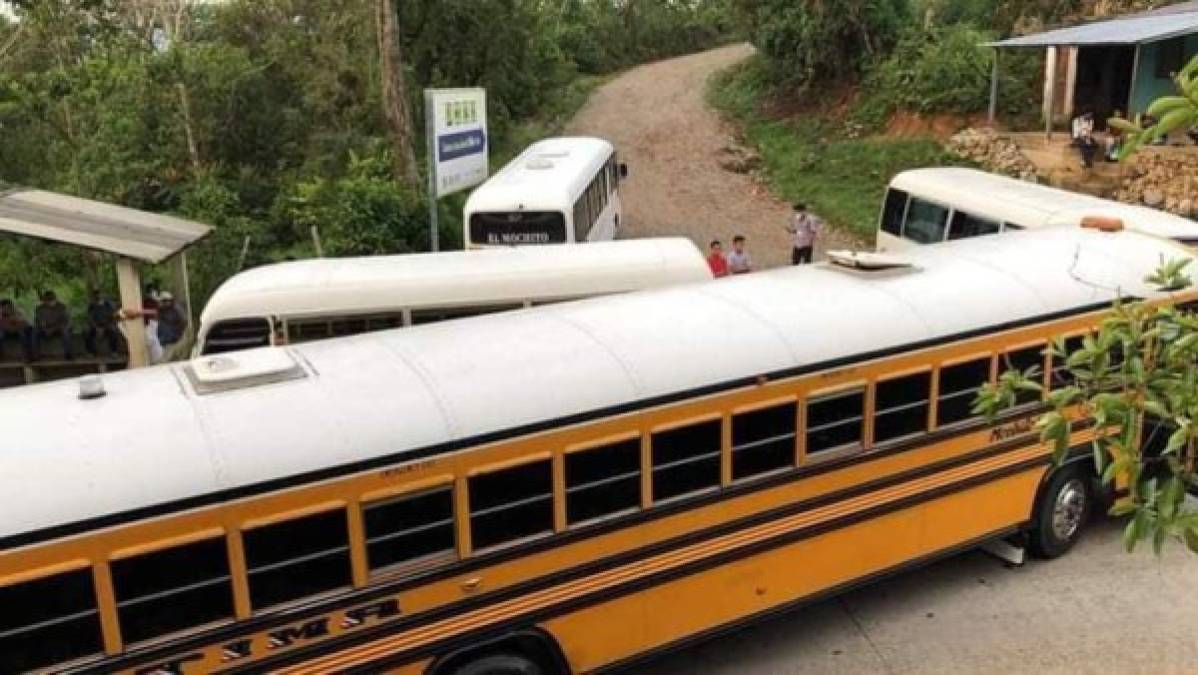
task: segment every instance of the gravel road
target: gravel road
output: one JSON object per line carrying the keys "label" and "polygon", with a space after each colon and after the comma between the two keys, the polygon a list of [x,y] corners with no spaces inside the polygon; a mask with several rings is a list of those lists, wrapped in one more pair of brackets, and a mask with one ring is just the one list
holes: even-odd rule
{"label": "gravel road", "polygon": [[[790,264],[790,238],[783,228],[792,210],[789,205],[774,197],[752,176],[727,171],[719,165],[725,147],[736,144],[731,128],[705,104],[705,86],[709,76],[753,54],[752,46],[741,44],[637,67],[601,87],[566,129],[568,133],[600,136],[613,142],[630,169],[630,179],[621,187],[626,209],[621,238],[673,235],[688,236],[705,250],[710,239],[719,238],[729,247],[733,234],[746,235],[749,251],[758,268]],[[838,231],[828,231],[817,246],[817,255],[827,248],[853,247],[852,237]]]}

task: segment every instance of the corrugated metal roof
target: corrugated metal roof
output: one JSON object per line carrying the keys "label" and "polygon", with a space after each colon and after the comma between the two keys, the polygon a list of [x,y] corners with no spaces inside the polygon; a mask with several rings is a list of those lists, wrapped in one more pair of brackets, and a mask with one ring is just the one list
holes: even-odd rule
{"label": "corrugated metal roof", "polygon": [[152,263],[160,263],[208,235],[213,230],[210,226],[173,217],[43,191],[18,188],[0,191],[0,232],[43,239],[111,253]]}
{"label": "corrugated metal roof", "polygon": [[1097,22],[989,43],[984,46],[1009,48],[1068,46],[1131,45],[1157,41],[1198,32],[1198,10],[1180,13],[1146,14]]}

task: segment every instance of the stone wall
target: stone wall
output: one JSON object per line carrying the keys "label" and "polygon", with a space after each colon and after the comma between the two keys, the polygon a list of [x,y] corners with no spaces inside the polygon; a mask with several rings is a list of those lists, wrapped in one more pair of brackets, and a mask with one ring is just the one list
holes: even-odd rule
{"label": "stone wall", "polygon": [[1188,217],[1198,215],[1198,148],[1148,148],[1141,149],[1127,161],[1124,178],[1115,198],[1128,203],[1145,205]]}
{"label": "stone wall", "polygon": [[1012,140],[1003,137],[991,128],[970,128],[953,135],[948,142],[948,149],[958,156],[974,162],[989,171],[1033,182],[1037,182],[1036,167]]}

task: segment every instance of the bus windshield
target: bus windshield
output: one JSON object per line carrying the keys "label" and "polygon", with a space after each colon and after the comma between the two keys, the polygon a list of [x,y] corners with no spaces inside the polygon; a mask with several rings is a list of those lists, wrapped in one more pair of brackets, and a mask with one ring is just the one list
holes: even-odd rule
{"label": "bus windshield", "polygon": [[469,225],[470,243],[488,245],[518,245],[563,243],[567,242],[566,222],[563,212],[542,212],[476,213],[471,215]]}

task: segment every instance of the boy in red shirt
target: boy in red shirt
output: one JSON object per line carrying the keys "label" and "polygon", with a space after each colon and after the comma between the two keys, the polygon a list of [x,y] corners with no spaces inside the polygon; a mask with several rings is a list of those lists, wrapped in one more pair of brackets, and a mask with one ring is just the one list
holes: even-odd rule
{"label": "boy in red shirt", "polygon": [[718,240],[713,240],[710,244],[710,253],[707,259],[708,264],[712,272],[713,276],[717,278],[727,276],[729,272],[728,264],[726,259],[722,252],[722,243]]}

